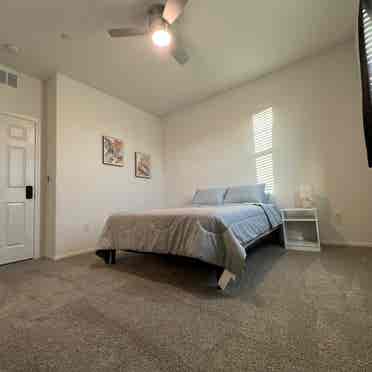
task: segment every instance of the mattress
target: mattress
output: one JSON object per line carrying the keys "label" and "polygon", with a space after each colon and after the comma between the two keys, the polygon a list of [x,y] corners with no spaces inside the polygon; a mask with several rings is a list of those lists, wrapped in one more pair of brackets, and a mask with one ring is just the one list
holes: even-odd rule
{"label": "mattress", "polygon": [[139,213],[121,213],[110,216],[106,222],[98,244],[98,249],[129,250],[141,252],[149,252],[161,254],[169,254],[195,258],[205,262],[219,266],[236,275],[240,274],[245,267],[246,247],[258,238],[281,224],[280,212],[274,204],[251,204],[247,203],[226,205],[152,210]]}

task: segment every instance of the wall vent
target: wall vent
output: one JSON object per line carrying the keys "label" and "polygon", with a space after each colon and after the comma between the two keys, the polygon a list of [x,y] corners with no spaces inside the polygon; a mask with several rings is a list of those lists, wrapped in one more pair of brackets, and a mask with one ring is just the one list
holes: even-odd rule
{"label": "wall vent", "polygon": [[18,76],[16,73],[12,72],[8,72],[5,70],[0,69],[0,84],[5,84],[13,88],[18,88]]}
{"label": "wall vent", "polygon": [[7,84],[7,74],[4,70],[0,70],[0,84]]}
{"label": "wall vent", "polygon": [[18,86],[18,76],[15,74],[9,72],[8,75],[8,86],[15,88],[19,87]]}

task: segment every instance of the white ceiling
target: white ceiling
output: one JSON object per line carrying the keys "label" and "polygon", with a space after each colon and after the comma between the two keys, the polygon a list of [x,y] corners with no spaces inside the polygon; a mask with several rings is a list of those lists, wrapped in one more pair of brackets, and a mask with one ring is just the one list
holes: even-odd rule
{"label": "white ceiling", "polygon": [[[111,27],[129,25],[143,14],[146,8],[157,0],[12,0],[1,2],[0,19],[0,44],[12,43],[20,47],[21,52],[17,57],[0,50],[0,62],[11,66],[23,72],[45,79],[57,71],[68,75],[77,80],[87,83],[149,112],[160,116],[277,69],[301,58],[315,54],[324,49],[352,38],[355,28],[358,0],[190,0],[184,14],[177,27],[191,56],[191,61],[182,67],[166,54],[155,49],[148,37],[138,37],[123,39],[110,39],[105,30]],[[60,36],[61,32],[69,34],[72,38],[64,41]]]}

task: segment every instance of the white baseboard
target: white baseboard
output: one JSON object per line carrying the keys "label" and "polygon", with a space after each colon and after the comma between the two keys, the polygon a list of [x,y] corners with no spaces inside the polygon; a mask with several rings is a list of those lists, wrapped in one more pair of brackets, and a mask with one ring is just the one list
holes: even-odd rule
{"label": "white baseboard", "polygon": [[68,251],[66,252],[61,254],[55,255],[53,258],[53,260],[57,261],[62,259],[79,255],[90,253],[92,253],[96,251],[96,249],[84,249],[86,250]]}
{"label": "white baseboard", "polygon": [[331,246],[350,247],[368,247],[372,248],[372,242],[366,242],[348,241],[336,241],[328,240],[330,241],[324,240],[326,241],[321,241],[321,244]]}

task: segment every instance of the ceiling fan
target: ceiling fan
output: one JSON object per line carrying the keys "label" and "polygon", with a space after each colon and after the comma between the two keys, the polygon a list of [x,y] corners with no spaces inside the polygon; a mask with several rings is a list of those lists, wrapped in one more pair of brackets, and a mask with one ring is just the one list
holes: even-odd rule
{"label": "ceiling fan", "polygon": [[188,1],[189,0],[167,0],[165,4],[153,4],[148,10],[146,17],[145,24],[141,27],[130,27],[108,30],[109,35],[114,38],[147,35],[147,34],[151,35],[154,44],[159,47],[168,47],[171,54],[180,65],[186,64],[189,60],[189,56],[186,51],[182,46],[179,39],[176,40],[174,32],[169,31],[171,25],[181,16]]}

